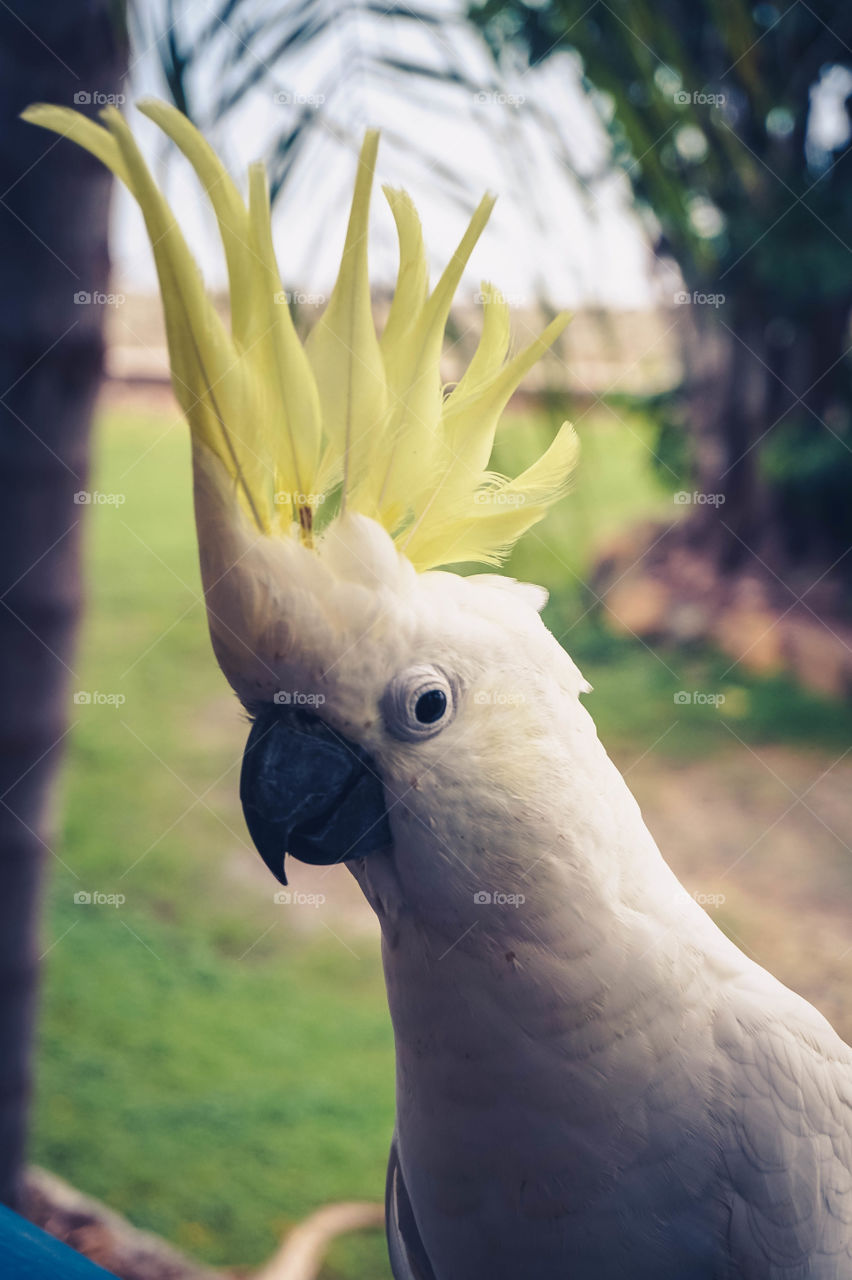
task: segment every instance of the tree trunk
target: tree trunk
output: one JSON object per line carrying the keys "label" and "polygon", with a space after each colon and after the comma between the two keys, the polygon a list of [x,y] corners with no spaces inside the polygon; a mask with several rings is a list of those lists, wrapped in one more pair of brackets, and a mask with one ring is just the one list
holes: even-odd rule
{"label": "tree trunk", "polygon": [[764,363],[762,325],[741,323],[735,326],[731,317],[698,313],[685,333],[685,361],[689,374],[689,412],[696,445],[696,481],[702,500],[693,510],[689,524],[692,538],[713,556],[721,572],[734,572],[749,556],[749,548],[760,554],[766,527],[766,495],[758,466],[759,438],[769,423],[768,415],[772,394],[772,375]]}
{"label": "tree trunk", "polygon": [[[840,298],[792,321],[774,321],[770,307],[715,312],[696,310],[684,332],[684,360],[689,373],[689,419],[696,444],[696,482],[703,499],[684,526],[685,536],[711,556],[722,575],[745,569],[769,576],[802,572],[808,582],[837,559],[845,544],[824,492],[821,510],[812,510],[797,497],[808,484],[804,463],[832,433],[836,436],[846,428],[848,392],[849,299]],[[793,433],[803,464],[792,499],[790,480],[766,477],[766,452],[778,430]]]}
{"label": "tree trunk", "polygon": [[125,39],[112,0],[45,0],[39,5],[12,0],[0,7],[0,401],[0,605],[0,1104],[0,1199],[14,1205],[23,1161],[39,944],[38,914],[40,873],[51,852],[50,791],[65,737],[75,627],[80,604],[80,518],[87,508],[75,502],[75,494],[86,488],[89,425],[102,365],[102,306],[80,302],[80,295],[104,292],[108,272],[107,235],[109,180],[104,169],[77,148],[16,120],[21,109],[33,100],[98,105],[98,95],[117,94],[126,60]]}

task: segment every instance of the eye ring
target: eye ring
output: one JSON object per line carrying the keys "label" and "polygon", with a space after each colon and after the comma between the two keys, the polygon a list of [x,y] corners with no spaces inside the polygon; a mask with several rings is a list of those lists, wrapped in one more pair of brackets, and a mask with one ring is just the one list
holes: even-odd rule
{"label": "eye ring", "polygon": [[455,718],[457,685],[442,669],[424,664],[409,668],[393,678],[382,696],[380,704],[385,726],[391,735],[401,741],[424,741],[442,731]]}

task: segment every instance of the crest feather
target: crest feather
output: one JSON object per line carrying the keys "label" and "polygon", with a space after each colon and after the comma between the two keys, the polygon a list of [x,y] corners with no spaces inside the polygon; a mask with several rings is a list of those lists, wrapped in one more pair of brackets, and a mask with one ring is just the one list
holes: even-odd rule
{"label": "crest feather", "polygon": [[377,437],[383,432],[387,403],[387,387],[382,358],[372,316],[367,250],[370,199],[378,146],[378,132],[368,131],[362,145],[340,270],[325,311],[307,338],[306,348],[319,391],[323,422],[330,448],[342,459],[343,474],[340,507],[345,511],[351,491],[371,466],[373,456],[377,451]]}
{"label": "crest feather", "polygon": [[283,290],[272,238],[268,186],[263,165],[250,166],[247,203],[210,145],[180,111],[149,99],[138,105],[186,155],[212,205],[224,249],[230,287],[231,321],[229,333],[208,296],[193,256],[124,119],[113,107],[101,111],[101,125],[68,108],[36,103],[22,118],[69,138],[96,156],[126,185],[141,207],[159,275],[175,393],[191,428],[196,465],[222,479],[196,490],[214,496],[221,509],[213,522],[196,511],[200,540],[221,526],[229,502],[236,502],[256,535],[295,538],[311,548],[323,502],[339,489],[339,523],[347,510],[378,521],[417,570],[467,561],[495,564],[567,489],[579,451],[575,433],[566,423],[542,457],[514,480],[497,476],[487,470],[500,415],[520,381],[563,330],[570,317],[559,314],[540,336],[509,360],[509,307],[494,285],[482,285],[483,325],[478,347],[462,380],[445,396],[440,371],[443,338],[454,294],[493,207],[493,196],[483,198],[433,291],[429,292],[427,258],[418,214],[406,193],[385,187],[400,242],[396,292],[380,339],[371,308],[367,247],[370,203],[379,134],[367,132],[360,154],[340,270],[327,307],[303,345],[295,329]]}

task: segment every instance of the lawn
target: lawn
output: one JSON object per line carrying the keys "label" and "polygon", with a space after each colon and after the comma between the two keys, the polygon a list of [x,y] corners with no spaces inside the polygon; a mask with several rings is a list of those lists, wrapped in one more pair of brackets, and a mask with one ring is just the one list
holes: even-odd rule
{"label": "lawn", "polygon": [[[257,1263],[270,1253],[285,1228],[328,1199],[381,1198],[392,1119],[392,1047],[377,949],[365,944],[294,936],[287,928],[270,879],[239,876],[241,863],[258,864],[245,832],[237,798],[240,755],[247,732],[210,653],[196,563],[186,430],[155,417],[122,415],[100,422],[93,490],[127,499],[88,508],[88,607],[74,689],[126,700],[75,704],[62,799],[62,834],[50,880],[45,936],[46,956],[33,1157],[142,1224],[215,1264]],[[340,1261],[339,1276],[388,1275],[383,1243],[378,1237]],[[125,896],[120,906],[74,903],[80,892]]]}
{"label": "lawn", "polygon": [[[122,499],[87,507],[87,608],[73,690],[99,696],[75,703],[61,798],[61,828],[46,901],[44,979],[32,1158],[197,1256],[218,1265],[258,1264],[272,1251],[284,1229],[333,1198],[381,1198],[392,1119],[393,1059],[377,946],[370,937],[290,929],[246,836],[236,793],[246,728],[210,653],[200,592],[191,510],[187,431],[169,415],[111,410],[99,420],[93,490]],[[723,673],[730,664],[702,651],[662,654],[608,635],[591,613],[582,579],[597,540],[636,518],[671,509],[670,496],[649,467],[646,425],[598,409],[583,422],[584,460],[575,494],[515,554],[510,571],[551,587],[547,619],[596,686],[588,702],[616,759],[650,750],[661,763],[711,758],[779,740],[829,754],[849,738],[849,716],[779,681],[761,682]],[[378,1280],[390,1274],[378,1234],[338,1245],[326,1271],[326,1280]],[[551,428],[543,419],[517,416],[503,447],[503,465],[530,453]],[[724,715],[703,706],[672,708],[679,687],[725,691]],[[118,903],[74,901],[80,892],[124,899]]]}

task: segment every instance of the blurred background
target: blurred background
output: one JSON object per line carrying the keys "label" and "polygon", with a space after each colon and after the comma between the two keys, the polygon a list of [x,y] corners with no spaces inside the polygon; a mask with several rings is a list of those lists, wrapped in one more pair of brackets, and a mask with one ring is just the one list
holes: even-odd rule
{"label": "blurred background", "polygon": [[[131,107],[143,93],[167,97],[203,128],[239,178],[258,155],[270,166],[278,260],[298,325],[307,330],[325,303],[340,255],[357,148],[368,124],[382,128],[379,177],[412,192],[438,272],[484,188],[501,197],[454,308],[444,373],[456,380],[477,341],[481,280],[494,280],[511,301],[518,344],[563,305],[576,313],[564,339],[513,401],[499,437],[497,467],[514,473],[571,417],[584,447],[575,491],[514,553],[507,572],[550,589],[546,621],[595,687],[586,702],[669,862],[726,933],[852,1036],[852,707],[852,383],[850,375],[852,280],[852,10],[842,2],[717,3],[713,0],[494,0],[468,11],[463,0],[159,0],[126,8],[112,0],[61,0],[32,8],[12,0],[0,10],[0,317],[2,589],[0,603],[0,1196],[127,1277],[202,1276],[204,1266],[250,1275],[296,1223],[332,1200],[380,1201],[392,1122],[393,1060],[375,923],[345,870],[294,867],[293,895],[284,901],[250,844],[238,802],[238,774],[247,727],[210,654],[196,557],[187,430],[175,410],[150,250],[138,211],[84,153],[15,120],[30,100],[65,102],[91,114],[110,101],[126,110],[224,310],[225,273],[208,208],[185,167]],[[341,1237],[323,1262],[323,1280],[385,1280],[390,1275],[380,1229]],[[391,217],[376,197],[370,246],[377,315],[385,310],[397,263]],[[127,1243],[126,1228],[24,1163],[37,1164],[179,1249],[185,1260]]]}

